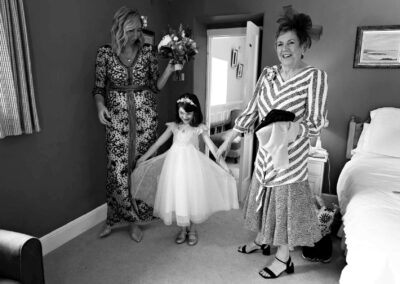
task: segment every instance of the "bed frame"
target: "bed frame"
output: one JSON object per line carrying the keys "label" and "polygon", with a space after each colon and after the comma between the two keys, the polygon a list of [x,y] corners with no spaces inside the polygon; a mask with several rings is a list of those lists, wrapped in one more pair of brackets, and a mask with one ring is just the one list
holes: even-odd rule
{"label": "bed frame", "polygon": [[352,116],[348,127],[347,147],[346,148],[346,159],[350,159],[352,155],[351,152],[357,145],[360,136],[363,129],[363,122],[357,122],[357,120],[356,116]]}

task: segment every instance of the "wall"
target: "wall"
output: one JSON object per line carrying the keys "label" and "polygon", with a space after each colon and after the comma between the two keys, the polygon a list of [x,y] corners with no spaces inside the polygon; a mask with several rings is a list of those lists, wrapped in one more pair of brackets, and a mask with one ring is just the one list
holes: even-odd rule
{"label": "wall", "polygon": [[196,59],[185,67],[186,78],[184,82],[171,82],[161,95],[159,107],[161,120],[171,120],[174,114],[171,110],[178,95],[186,91],[194,91],[200,97],[203,108],[205,103],[206,63],[206,51],[205,24],[230,15],[264,13],[262,66],[278,63],[273,48],[275,21],[282,5],[293,4],[297,10],[310,14],[315,22],[324,26],[324,33],[320,42],[313,44],[311,52],[306,55],[306,61],[327,71],[329,83],[329,94],[328,103],[330,126],[323,134],[322,143],[330,152],[332,185],[335,185],[340,171],[345,162],[345,146],[348,120],[352,114],[367,118],[369,109],[390,105],[400,107],[399,88],[400,69],[352,69],[356,31],[358,25],[384,25],[400,23],[400,0],[349,0],[340,2],[309,0],[278,1],[240,0],[170,0],[130,1],[88,0],[84,1],[38,0],[25,2],[32,49],[32,56],[39,113],[43,130],[38,134],[4,138],[0,142],[0,227],[42,236],[102,204],[105,200],[104,183],[105,166],[103,129],[97,121],[95,109],[90,93],[93,83],[93,66],[96,48],[107,41],[113,12],[122,4],[131,5],[136,4],[142,13],[149,16],[149,27],[157,32],[156,42],[158,42],[160,33],[167,24],[176,25],[181,22],[191,25],[200,49]]}
{"label": "wall", "polygon": [[[105,165],[104,130],[98,121],[94,102],[91,93],[94,80],[94,63],[97,47],[108,42],[113,13],[122,5],[135,7],[143,14],[148,16],[149,29],[156,31],[156,43],[160,40],[161,31],[166,29],[168,23],[167,18],[168,2],[160,0],[143,1],[75,0],[37,0],[24,2],[32,54],[34,80],[37,102],[42,131],[35,134],[10,137],[0,140],[0,228],[19,231],[40,237],[92,210],[105,202]],[[163,107],[168,101],[168,87],[159,96],[159,105]],[[160,118],[164,122],[168,116],[166,108],[160,107]]]}
{"label": "wall", "polygon": [[227,121],[230,117],[230,110],[242,107],[242,100],[244,83],[243,78],[237,78],[237,66],[231,67],[231,53],[232,49],[238,50],[237,57],[237,63],[243,63],[244,59],[244,48],[246,36],[240,34],[245,34],[245,29],[225,29],[220,31],[214,30],[210,31],[209,38],[209,64],[210,64],[208,77],[209,79],[210,96],[209,101],[209,122],[211,125],[221,123]]}
{"label": "wall", "polygon": [[[235,77],[237,69],[231,67],[231,49],[238,49],[238,56],[237,63],[243,63],[243,57],[245,41],[245,36],[236,36],[234,37],[211,37],[210,56],[211,54],[210,91],[210,101],[211,105],[225,104],[231,102],[240,101],[242,97],[243,79]],[[225,82],[224,87],[218,87]]]}
{"label": "wall", "polygon": [[[249,0],[245,1],[235,0],[224,0],[216,1],[208,0],[200,1],[177,0],[172,2],[172,9],[177,10],[181,7],[196,7],[196,9],[186,9],[184,14],[176,16],[185,19],[194,19],[195,34],[204,35],[204,22],[223,17],[227,18],[231,15],[241,15],[259,13],[264,13],[264,18],[261,65],[264,66],[278,63],[274,48],[274,37],[276,26],[276,20],[281,11],[281,7],[292,4],[296,10],[309,14],[315,24],[323,25],[324,29],[321,40],[313,44],[310,51],[305,55],[305,62],[325,70],[328,75],[329,90],[328,94],[329,128],[322,133],[322,144],[330,153],[330,177],[332,186],[331,190],[335,192],[336,183],[341,170],[346,161],[345,150],[347,135],[347,126],[351,115],[356,115],[363,119],[367,119],[369,110],[379,107],[386,106],[400,107],[399,87],[400,69],[356,69],[352,68],[357,26],[372,25],[392,25],[400,23],[400,0],[386,0],[378,1],[372,0],[322,1],[314,0],[270,1]],[[204,81],[203,73],[205,69],[200,62],[194,72],[196,79],[193,84],[194,89],[202,93]],[[196,60],[204,61],[204,55],[200,54]],[[200,43],[204,43],[204,37],[196,38]]]}

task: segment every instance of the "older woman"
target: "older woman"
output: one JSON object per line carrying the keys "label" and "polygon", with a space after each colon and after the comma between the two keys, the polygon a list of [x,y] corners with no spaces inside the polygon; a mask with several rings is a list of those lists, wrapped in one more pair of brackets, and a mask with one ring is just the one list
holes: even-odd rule
{"label": "older woman", "polygon": [[234,131],[220,147],[217,154],[221,155],[229,149],[231,143],[239,134],[250,130],[257,119],[263,119],[273,109],[289,111],[295,114],[294,122],[286,124],[291,127],[288,133],[289,139],[287,145],[288,166],[283,168],[275,168],[272,154],[262,147],[258,149],[252,181],[245,202],[244,211],[245,225],[248,229],[258,232],[255,241],[249,244],[239,247],[238,251],[246,254],[261,250],[265,254],[269,254],[270,246],[277,246],[275,259],[259,272],[263,278],[277,278],[285,271],[289,273],[294,273],[294,265],[290,257],[290,251],[296,246],[311,246],[321,238],[321,233],[318,227],[310,188],[307,179],[307,162],[310,143],[310,137],[317,136],[325,122],[326,114],[327,76],[325,72],[307,64],[303,61],[304,55],[311,45],[311,37],[319,36],[322,29],[317,30],[313,28],[310,17],[304,14],[299,14],[286,6],[285,14],[278,21],[279,27],[276,33],[276,50],[278,58],[281,64],[265,68],[262,73],[257,83],[253,97],[235,123]]}
{"label": "older woman", "polygon": [[132,239],[138,242],[142,240],[142,233],[138,225],[150,222],[154,219],[151,207],[142,201],[132,199],[130,192],[130,173],[137,158],[145,153],[155,140],[158,123],[155,94],[163,87],[174,70],[172,65],[168,64],[163,74],[159,77],[158,62],[151,45],[144,44],[142,30],[144,22],[138,11],[123,7],[115,13],[111,30],[111,45],[104,45],[98,49],[95,70],[95,85],[93,91],[97,107],[99,120],[106,128],[107,176],[106,180],[107,216],[106,224],[99,237],[109,236],[113,224],[123,221],[131,223],[130,232]]}

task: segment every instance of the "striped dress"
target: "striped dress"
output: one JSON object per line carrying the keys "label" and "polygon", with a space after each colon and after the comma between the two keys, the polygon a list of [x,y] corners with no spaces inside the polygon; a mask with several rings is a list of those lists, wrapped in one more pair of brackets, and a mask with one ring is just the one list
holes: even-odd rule
{"label": "striped dress", "polygon": [[284,81],[279,72],[279,66],[271,66],[264,69],[257,83],[253,97],[241,115],[236,119],[234,129],[242,133],[250,131],[255,122],[262,119],[273,109],[281,109],[295,113],[295,121],[300,123],[300,132],[296,139],[288,144],[289,167],[285,169],[274,170],[271,154],[259,147],[256,157],[252,183],[245,202],[245,223],[247,227],[260,233],[256,241],[260,243],[267,243],[275,245],[287,244],[291,247],[299,245],[311,245],[320,238],[316,221],[316,217],[313,207],[311,191],[308,184],[308,172],[307,163],[310,144],[310,137],[317,136],[326,121],[327,76],[325,72],[309,65],[293,77]]}

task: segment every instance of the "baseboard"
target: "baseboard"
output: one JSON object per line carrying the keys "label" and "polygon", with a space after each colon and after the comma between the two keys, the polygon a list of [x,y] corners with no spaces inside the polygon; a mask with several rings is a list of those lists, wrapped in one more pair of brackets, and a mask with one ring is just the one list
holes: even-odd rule
{"label": "baseboard", "polygon": [[55,230],[39,239],[42,243],[43,255],[45,255],[71,240],[86,231],[95,226],[106,219],[107,209],[107,205],[103,204],[95,209],[80,217]]}

